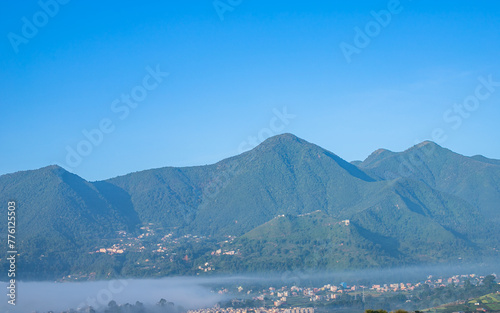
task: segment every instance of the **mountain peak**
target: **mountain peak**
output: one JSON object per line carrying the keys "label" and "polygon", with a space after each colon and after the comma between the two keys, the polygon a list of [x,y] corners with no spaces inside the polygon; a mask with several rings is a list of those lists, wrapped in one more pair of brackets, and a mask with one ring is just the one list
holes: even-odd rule
{"label": "mountain peak", "polygon": [[61,167],[61,166],[53,164],[54,165],[49,165],[42,168],[40,169],[51,170],[63,170],[65,169]]}
{"label": "mountain peak", "polygon": [[396,153],[389,150],[385,149],[380,148],[382,149],[378,149],[371,154],[360,164],[357,164],[363,167],[368,167],[375,164],[380,161],[395,154]]}
{"label": "mountain peak", "polygon": [[420,155],[423,151],[424,154],[430,157],[437,152],[446,151],[450,151],[442,147],[436,143],[432,141],[426,140],[411,147],[404,151],[400,153],[395,152],[385,149],[378,149],[368,156],[362,163],[357,165],[365,168],[372,167],[379,165],[384,160],[390,157],[402,154],[412,153],[416,152]]}
{"label": "mountain peak", "polygon": [[437,157],[439,155],[444,155],[449,153],[456,154],[458,154],[450,150],[443,147],[432,141],[427,140],[415,145],[412,147],[404,151],[403,153],[413,153],[424,154],[429,158],[433,157]]}
{"label": "mountain peak", "polygon": [[432,141],[426,140],[411,147],[407,149],[402,152],[395,152],[385,149],[379,149],[375,151],[366,158],[359,166],[363,168],[370,168],[378,166],[390,158],[403,155],[404,156],[415,154],[420,155],[424,155],[428,158],[432,158],[440,155],[444,155],[451,150],[444,148]]}
{"label": "mountain peak", "polygon": [[442,148],[441,146],[436,143],[432,141],[427,140],[425,141],[424,141],[414,146],[415,147],[419,148],[432,146],[433,147],[437,147]]}
{"label": "mountain peak", "polygon": [[387,149],[386,149],[381,148],[376,150],[371,154],[374,156],[386,153],[391,153],[393,152]]}
{"label": "mountain peak", "polygon": [[284,142],[302,142],[303,140],[294,135],[290,133],[284,133],[282,134],[281,134],[270,137],[262,142],[262,144],[270,144]]}
{"label": "mountain peak", "polygon": [[69,173],[67,170],[62,167],[58,165],[50,165],[39,169],[42,172],[50,173],[54,175],[59,176]]}
{"label": "mountain peak", "polygon": [[424,141],[415,145],[411,148],[407,149],[409,150],[413,148],[424,148],[431,149],[429,148],[436,149],[447,150],[452,151],[446,148],[445,148],[433,141],[427,140]]}
{"label": "mountain peak", "polygon": [[372,178],[354,165],[346,161],[337,155],[321,147],[309,142],[289,133],[274,136],[266,140],[253,151],[262,153],[262,155],[267,155],[270,153],[287,164],[291,164],[308,160],[308,162],[316,162],[322,158],[332,161],[340,168],[346,171],[351,175],[359,179],[366,181],[373,181]]}
{"label": "mountain peak", "polygon": [[288,133],[283,133],[285,134],[281,134],[274,136],[270,137],[265,140],[256,147],[256,149],[262,151],[275,149],[277,147],[295,147],[303,145],[314,146],[314,145],[292,134]]}

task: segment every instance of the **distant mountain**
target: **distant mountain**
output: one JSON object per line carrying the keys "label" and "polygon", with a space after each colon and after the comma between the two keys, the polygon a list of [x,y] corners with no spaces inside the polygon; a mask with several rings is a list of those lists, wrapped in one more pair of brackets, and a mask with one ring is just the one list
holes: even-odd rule
{"label": "distant mountain", "polygon": [[[108,199],[118,199],[124,195],[114,185],[102,193],[96,186],[105,187],[106,183],[92,184],[73,174],[57,166],[49,166],[38,170],[21,172],[0,176],[0,198],[2,203],[13,200],[17,203],[16,215],[17,219],[16,240],[23,261],[22,271],[41,277],[49,277],[60,268],[67,268],[72,266],[69,262],[71,258],[63,257],[71,254],[78,253],[82,247],[86,247],[89,243],[113,236],[115,229],[133,229],[138,222],[135,212],[132,207],[119,202],[113,203]],[[7,234],[6,223],[1,223],[0,229],[2,234]],[[2,210],[1,217],[7,222],[7,210]],[[112,192],[112,196],[108,198],[103,196]]]}
{"label": "distant mountain", "polygon": [[471,157],[473,159],[482,162],[496,165],[500,165],[500,160],[490,159],[485,157],[481,155],[476,155]]}
{"label": "distant mountain", "polygon": [[[18,204],[18,220],[19,246],[26,278],[55,278],[70,274],[124,275],[141,276],[194,273],[201,264],[212,264],[221,272],[301,268],[354,268],[478,259],[498,254],[500,229],[500,161],[477,156],[470,158],[455,153],[430,142],[424,142],[400,153],[379,149],[362,162],[349,163],[333,153],[290,134],[284,134],[270,138],[251,151],[207,166],[177,168],[169,167],[138,172],[98,182],[89,182],[56,166],[0,176],[0,203],[15,200]],[[107,245],[124,250],[123,254],[94,252]],[[217,248],[240,252],[232,256],[213,254]],[[6,225],[0,222],[0,232],[6,234]]]}
{"label": "distant mountain", "polygon": [[379,149],[375,151],[370,155],[363,161],[357,164],[357,166],[364,167],[372,167],[377,165],[383,160],[390,157],[395,155],[397,153],[384,149]]}
{"label": "distant mountain", "polygon": [[[130,194],[133,205],[143,219],[160,221],[164,226],[185,226],[190,232],[210,235],[240,235],[280,214],[299,214],[311,212],[320,209],[329,210],[340,209],[344,206],[350,206],[357,191],[358,185],[365,185],[374,180],[358,168],[330,152],[289,134],[268,139],[254,150],[209,166],[184,168],[167,168],[130,174],[106,181],[123,189]],[[346,193],[348,186],[355,188]]]}
{"label": "distant mountain", "polygon": [[358,166],[377,179],[393,179],[399,177],[404,177],[424,182],[432,188],[459,197],[474,206],[489,219],[500,222],[500,160],[487,159],[481,156],[468,157],[455,153],[432,142],[427,141],[417,145],[401,153],[385,152],[378,154],[374,153]]}

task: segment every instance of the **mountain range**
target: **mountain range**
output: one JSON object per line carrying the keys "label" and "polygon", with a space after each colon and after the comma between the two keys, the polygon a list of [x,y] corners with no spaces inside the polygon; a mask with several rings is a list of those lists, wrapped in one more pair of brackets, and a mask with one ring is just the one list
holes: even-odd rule
{"label": "mountain range", "polygon": [[[469,262],[498,256],[500,228],[500,161],[479,156],[465,157],[427,140],[400,153],[379,148],[363,161],[348,162],[331,152],[290,134],[282,134],[268,139],[252,150],[211,165],[179,168],[169,167],[136,172],[102,181],[90,182],[55,165],[35,170],[18,172],[0,176],[0,204],[15,200],[17,205],[17,240],[21,276],[30,279],[52,279],[75,274],[86,276],[93,272],[104,277],[115,275],[128,276],[142,276],[194,274],[209,263],[211,272],[243,272],[267,270],[287,270],[313,268],[346,269],[446,262]],[[158,246],[163,243],[165,252],[127,250],[124,241],[150,236],[148,243]],[[94,253],[95,249],[112,243],[124,251],[120,253]],[[7,235],[6,223],[0,223],[0,233]],[[169,236],[192,239],[166,241]],[[1,214],[3,220],[7,221],[7,213],[4,209]],[[125,240],[118,233],[127,233]]]}

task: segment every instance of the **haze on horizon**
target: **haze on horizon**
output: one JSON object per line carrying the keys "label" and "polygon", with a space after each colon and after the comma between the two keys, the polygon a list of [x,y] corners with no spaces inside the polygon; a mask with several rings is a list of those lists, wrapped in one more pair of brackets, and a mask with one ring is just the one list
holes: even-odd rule
{"label": "haze on horizon", "polygon": [[[123,279],[77,282],[25,281],[19,283],[22,299],[15,307],[7,306],[5,301],[0,303],[0,310],[11,313],[36,311],[41,312],[52,310],[58,311],[81,308],[91,306],[99,312],[106,309],[108,302],[113,300],[120,304],[140,302],[147,306],[153,306],[162,298],[186,309],[194,309],[212,307],[218,302],[226,301],[235,297],[234,291],[224,296],[213,292],[213,287],[242,285],[243,286],[261,284],[274,287],[289,286],[300,286],[304,287],[319,286],[327,283],[337,285],[344,281],[350,284],[358,284],[362,282],[369,282],[373,284],[400,282],[417,282],[425,280],[429,274],[439,277],[468,274],[487,275],[499,270],[499,265],[493,260],[486,263],[470,264],[451,264],[412,266],[390,268],[344,271],[290,271],[283,273],[260,273],[233,275],[220,275],[200,277],[191,276],[187,277],[168,277],[156,279]],[[7,283],[0,282],[0,286],[6,287]],[[236,296],[244,298],[241,294]]]}

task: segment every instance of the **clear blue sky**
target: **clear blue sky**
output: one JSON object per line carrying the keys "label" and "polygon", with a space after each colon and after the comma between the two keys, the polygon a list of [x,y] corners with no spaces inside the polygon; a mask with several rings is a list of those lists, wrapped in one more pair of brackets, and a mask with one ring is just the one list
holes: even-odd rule
{"label": "clear blue sky", "polygon": [[[240,144],[273,124],[276,133],[289,132],[332,151],[347,160],[363,159],[378,147],[401,151],[420,141],[432,138],[432,132],[439,127],[447,137],[439,144],[465,155],[480,154],[500,160],[500,86],[481,87],[479,77],[500,82],[500,3],[496,1],[400,1],[399,7],[388,1],[293,1],[221,0],[216,8],[213,1],[73,1],[48,8],[46,13],[37,1],[20,1],[4,4],[0,16],[0,174],[58,164],[88,180],[102,179],[148,168],[210,164],[238,153]],[[68,166],[68,148],[87,152],[82,131],[98,128],[101,121],[110,132],[96,137],[89,154]],[[295,116],[284,128],[273,112],[284,109]],[[136,92],[136,100],[125,117],[126,104],[120,95]],[[355,41],[356,29],[370,32],[369,42]],[[147,74],[158,67],[169,75],[156,81]],[[357,49],[348,62],[342,50],[342,43]],[[386,14],[379,23],[371,12],[392,11],[389,22]],[[465,102],[470,110],[453,113],[453,105]],[[150,90],[144,95],[143,79]]]}

